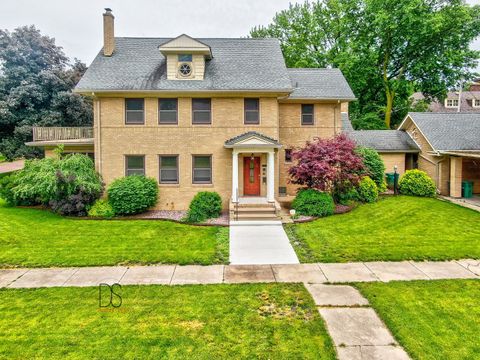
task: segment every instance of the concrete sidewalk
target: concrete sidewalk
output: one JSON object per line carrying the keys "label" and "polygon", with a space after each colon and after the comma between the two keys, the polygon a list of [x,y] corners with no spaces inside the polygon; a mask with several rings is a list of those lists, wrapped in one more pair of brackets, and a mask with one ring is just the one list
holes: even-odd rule
{"label": "concrete sidewalk", "polygon": [[230,221],[230,263],[235,265],[284,264],[298,264],[299,261],[294,250],[282,225],[281,221]]}
{"label": "concrete sidewalk", "polygon": [[480,279],[480,260],[466,260],[435,262],[414,262],[410,261],[398,262],[334,263],[274,265],[217,265],[205,266],[193,265],[181,266],[177,265],[93,267],[71,268],[0,269],[0,287],[15,288],[22,288],[84,286],[95,286],[101,283],[119,283],[125,285],[165,284],[169,285],[186,284],[252,283],[261,282],[299,282],[315,284],[373,281],[411,280],[462,279],[468,278]]}

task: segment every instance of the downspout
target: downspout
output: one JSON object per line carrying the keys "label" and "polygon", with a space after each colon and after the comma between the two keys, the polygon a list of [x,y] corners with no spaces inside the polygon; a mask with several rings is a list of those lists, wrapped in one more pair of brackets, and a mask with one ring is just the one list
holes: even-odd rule
{"label": "downspout", "polygon": [[[102,157],[101,136],[101,106],[99,98],[96,98],[97,116],[97,145],[98,149],[94,149],[98,154],[97,163],[98,161],[97,170],[101,175],[102,171]],[[95,96],[94,92],[92,94]]]}

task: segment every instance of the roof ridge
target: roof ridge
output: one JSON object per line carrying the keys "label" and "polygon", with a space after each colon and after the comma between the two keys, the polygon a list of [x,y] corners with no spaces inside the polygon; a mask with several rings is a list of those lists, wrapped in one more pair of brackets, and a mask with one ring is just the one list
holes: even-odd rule
{"label": "roof ridge", "polygon": [[[250,38],[234,37],[228,38],[230,37],[192,37],[188,35],[186,36],[188,36],[195,40],[252,40],[256,41],[263,40],[272,40],[279,41],[279,39],[277,38]],[[166,36],[115,36],[116,39],[172,39],[172,40],[177,38],[178,36],[174,37]],[[185,35],[187,34],[183,34],[181,35]]]}

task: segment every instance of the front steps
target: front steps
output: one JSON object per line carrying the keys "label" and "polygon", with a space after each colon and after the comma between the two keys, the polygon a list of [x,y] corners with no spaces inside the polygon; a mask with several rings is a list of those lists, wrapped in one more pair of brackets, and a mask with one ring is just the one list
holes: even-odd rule
{"label": "front steps", "polygon": [[267,203],[255,204],[251,203],[245,204],[239,203],[241,204],[231,204],[231,215],[230,220],[237,221],[268,221],[277,220],[281,219],[277,216],[277,211],[276,207],[274,203]]}

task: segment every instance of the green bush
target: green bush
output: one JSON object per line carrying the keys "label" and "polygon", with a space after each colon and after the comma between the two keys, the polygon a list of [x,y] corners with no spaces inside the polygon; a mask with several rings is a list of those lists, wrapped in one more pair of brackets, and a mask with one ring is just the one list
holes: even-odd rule
{"label": "green bush", "polygon": [[333,196],[335,203],[337,203],[343,205],[348,205],[352,203],[352,201],[354,201],[358,199],[358,195],[357,190],[355,187],[350,187],[349,189],[345,189],[341,191],[335,190]]}
{"label": "green bush", "polygon": [[414,196],[427,197],[434,197],[436,194],[436,187],[434,182],[425,172],[415,169],[413,170],[407,170],[401,178],[399,182],[399,189],[401,194]]}
{"label": "green bush", "polygon": [[[26,161],[24,168],[15,173],[12,189],[14,200],[16,204],[48,204],[52,201],[64,199],[79,192],[81,187],[86,193],[93,194],[101,194],[103,187],[100,175],[95,170],[93,162],[88,156],[81,154],[70,154],[62,158],[51,158],[37,159]],[[59,182],[59,177],[56,175],[60,172],[65,177],[70,178],[69,184],[66,188],[63,183]],[[60,185],[63,189],[58,189]]]}
{"label": "green bush", "polygon": [[383,161],[381,157],[376,150],[369,148],[360,147],[355,150],[362,158],[368,174],[375,183],[379,191],[382,192],[386,191],[385,174],[386,169]]}
{"label": "green bush", "polygon": [[301,189],[297,194],[295,198],[292,203],[292,208],[295,209],[297,214],[301,215],[321,217],[332,215],[334,212],[335,207],[333,199],[331,195],[327,193],[320,192],[316,190],[312,189]]}
{"label": "green bush", "polygon": [[115,216],[115,213],[111,205],[108,201],[107,199],[98,199],[89,210],[87,214],[91,217],[104,218],[111,218]]}
{"label": "green bush", "polygon": [[4,162],[5,160],[6,162],[6,157],[1,153],[0,154],[0,163]]}
{"label": "green bush", "polygon": [[140,213],[145,211],[156,204],[158,196],[158,190],[157,181],[153,178],[149,178],[139,175],[133,175],[114,180],[107,189],[108,199],[116,215],[126,215]]}
{"label": "green bush", "polygon": [[21,205],[16,202],[14,194],[12,189],[15,185],[15,178],[13,173],[12,175],[8,175],[6,176],[0,177],[0,198],[4,199],[8,205],[12,206],[13,205]]}
{"label": "green bush", "polygon": [[221,198],[219,194],[215,192],[210,192],[204,191],[196,194],[190,203],[188,212],[185,221],[192,223],[196,223],[204,221],[211,218],[215,218],[220,216],[222,208],[222,202]]}
{"label": "green bush", "polygon": [[358,200],[365,203],[372,203],[377,201],[378,197],[378,189],[376,184],[370,177],[366,176],[364,177],[363,177],[359,184],[358,189],[357,187]]}

